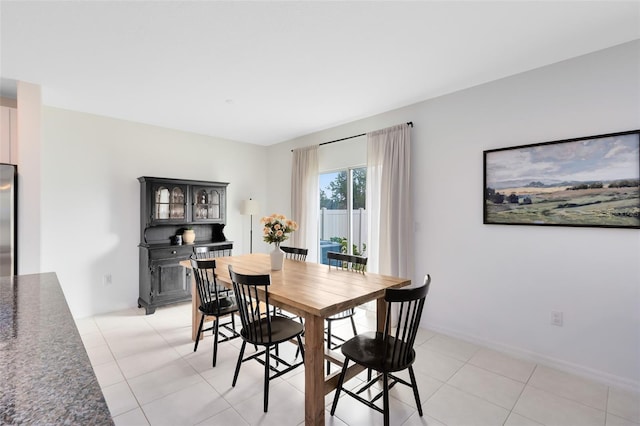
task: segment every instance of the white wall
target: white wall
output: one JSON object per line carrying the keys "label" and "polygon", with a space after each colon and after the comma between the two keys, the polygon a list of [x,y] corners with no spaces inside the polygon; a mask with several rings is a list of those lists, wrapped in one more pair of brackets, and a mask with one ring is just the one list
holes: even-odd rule
{"label": "white wall", "polygon": [[[420,283],[425,273],[430,273],[433,279],[424,322],[428,327],[564,369],[622,386],[640,388],[640,230],[615,229],[482,225],[483,185],[483,150],[636,129],[640,128],[640,40],[362,120],[270,147],[269,157],[281,157],[293,147],[301,147],[410,121],[415,124],[412,134],[412,164],[415,198],[415,242],[416,266],[413,280]],[[272,198],[273,205],[288,208],[289,168],[269,168],[270,187],[282,187],[283,191]],[[550,326],[551,310],[564,312],[564,327]]]}
{"label": "white wall", "polygon": [[41,247],[41,211],[42,207],[40,198],[42,177],[41,126],[41,91],[38,85],[22,82],[17,82],[17,134],[18,138],[17,151],[18,179],[18,209],[17,232],[18,238],[17,251],[18,261],[17,270],[20,275],[42,272],[39,268],[42,254]]}
{"label": "white wall", "polygon": [[[143,175],[229,182],[228,195],[226,237],[234,242],[234,253],[249,252],[249,217],[239,215],[241,201],[250,197],[260,200],[266,199],[266,166],[263,160],[267,148],[255,145],[236,143],[178,131],[48,107],[43,107],[41,217],[41,271],[56,271],[73,315],[79,317],[136,306],[138,297],[139,192],[138,177]],[[112,274],[112,285],[102,285],[102,276],[108,273]],[[255,243],[259,238],[254,231],[254,252],[263,249]]]}

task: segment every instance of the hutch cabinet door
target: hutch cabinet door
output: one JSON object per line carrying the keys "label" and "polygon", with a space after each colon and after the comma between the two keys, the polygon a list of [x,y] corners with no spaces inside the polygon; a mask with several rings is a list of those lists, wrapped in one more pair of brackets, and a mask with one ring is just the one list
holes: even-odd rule
{"label": "hutch cabinet door", "polygon": [[190,287],[191,283],[190,279],[190,270],[178,264],[181,259],[166,259],[168,260],[152,261],[151,268],[151,286],[153,294],[153,304],[162,304],[162,302],[169,300],[183,300],[191,297]]}
{"label": "hutch cabinet door", "polygon": [[188,215],[188,194],[187,185],[182,185],[170,183],[157,183],[152,185],[151,196],[151,222],[156,224],[163,223],[182,223],[187,221]]}
{"label": "hutch cabinet door", "polygon": [[226,188],[221,186],[192,186],[192,197],[193,203],[192,214],[194,222],[213,222],[224,223],[225,219],[224,215],[225,213]]}

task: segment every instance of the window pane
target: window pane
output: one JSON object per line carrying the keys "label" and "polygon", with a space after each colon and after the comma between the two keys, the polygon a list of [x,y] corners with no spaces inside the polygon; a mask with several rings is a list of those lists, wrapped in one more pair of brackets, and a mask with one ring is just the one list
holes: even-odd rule
{"label": "window pane", "polygon": [[353,209],[357,210],[361,208],[364,209],[366,208],[366,168],[352,169],[353,181]]}
{"label": "window pane", "polygon": [[[320,174],[320,228],[319,232],[320,238],[320,262],[327,264],[328,262],[326,253],[330,251],[366,255],[367,222],[366,209],[366,168]],[[350,197],[352,202],[347,204]]]}
{"label": "window pane", "polygon": [[341,252],[341,244],[342,240],[347,238],[348,232],[347,199],[346,171],[320,174],[320,249],[321,263],[328,264],[327,252],[331,251],[336,252]]}
{"label": "window pane", "polygon": [[351,254],[366,256],[367,232],[366,197],[366,168],[352,169],[352,200],[353,212],[352,210]]}

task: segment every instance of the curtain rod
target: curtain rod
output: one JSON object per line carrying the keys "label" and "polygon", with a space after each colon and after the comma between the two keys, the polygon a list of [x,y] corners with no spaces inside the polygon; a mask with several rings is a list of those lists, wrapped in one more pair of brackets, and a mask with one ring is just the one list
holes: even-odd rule
{"label": "curtain rod", "polygon": [[[360,134],[346,137],[343,138],[330,141],[321,143],[318,145],[320,146],[333,143],[342,141],[358,137],[364,136],[368,133],[364,133]],[[412,121],[405,123],[409,126],[413,128],[413,123]],[[290,151],[293,152],[293,149]]]}

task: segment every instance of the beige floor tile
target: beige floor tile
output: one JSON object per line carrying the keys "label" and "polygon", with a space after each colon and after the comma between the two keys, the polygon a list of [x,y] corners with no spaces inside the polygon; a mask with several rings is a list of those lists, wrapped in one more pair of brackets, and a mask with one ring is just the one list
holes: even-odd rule
{"label": "beige floor tile", "polygon": [[640,426],[640,423],[633,422],[624,418],[615,415],[610,413],[607,413],[605,426]]}
{"label": "beige floor tile", "polygon": [[152,371],[128,380],[129,385],[140,404],[145,404],[187,387],[206,382],[187,362],[182,359],[178,359],[171,362],[166,365]]}
{"label": "beige floor tile", "polygon": [[527,385],[522,395],[514,407],[513,412],[548,426],[559,425],[602,426],[605,421],[605,412],[579,403],[575,401],[541,390],[531,386]]}
{"label": "beige floor tile", "polygon": [[90,360],[91,364],[95,367],[95,366],[115,361],[113,356],[108,345],[104,344],[104,345],[88,347],[86,350]]}
{"label": "beige floor tile", "polygon": [[[159,335],[172,347],[179,352],[181,356],[185,356],[193,352],[194,346],[194,342],[191,337],[191,326],[187,327],[181,327],[172,329],[170,328],[158,331]],[[199,341],[198,350],[199,350],[203,347],[212,347],[212,336],[207,332],[206,338]],[[221,345],[225,343],[220,343]]]}
{"label": "beige floor tile", "polygon": [[[425,403],[436,391],[442,387],[444,383],[425,374],[419,371],[414,371],[418,388],[421,405]],[[390,395],[395,398],[416,409],[415,399],[412,388],[408,386],[400,384],[396,384],[390,391]],[[407,369],[393,374],[410,383],[410,376]]]}
{"label": "beige floor tile", "polygon": [[578,402],[600,410],[605,410],[607,402],[607,386],[564,372],[543,366],[538,366],[535,370],[528,384],[537,388]]}
{"label": "beige floor tile", "polygon": [[149,425],[149,424],[144,414],[140,408],[137,408],[128,412],[114,417],[113,419],[115,426],[145,426]]}
{"label": "beige floor tile", "polygon": [[[339,399],[335,413],[335,417],[339,418],[343,422],[348,425],[367,425],[376,426],[383,425],[383,415],[348,395],[342,394]],[[410,406],[395,398],[390,397],[390,407],[389,411],[390,423],[394,425],[400,425],[410,418],[415,411],[415,402]],[[383,408],[382,398],[375,402],[378,407]],[[365,399],[368,392],[363,392]]]}
{"label": "beige floor tile", "polygon": [[419,346],[423,344],[430,339],[436,336],[438,334],[437,333],[431,330],[421,327],[420,327],[417,334],[415,342],[415,346]]}
{"label": "beige floor tile", "polygon": [[[331,416],[330,411],[326,409],[325,414],[325,426],[349,426],[341,420],[336,416]],[[298,426],[305,426],[305,422],[301,422]]]}
{"label": "beige floor tile", "polygon": [[114,329],[108,330],[102,333],[106,342],[109,346],[116,359],[142,353],[146,353],[156,351],[167,347],[167,343],[156,331],[149,327],[148,329],[138,329],[126,330]]}
{"label": "beige floor tile", "polygon": [[93,347],[106,345],[107,343],[103,336],[101,332],[97,331],[97,332],[86,333],[81,336],[85,349],[93,348]]}
{"label": "beige floor tile", "polygon": [[80,335],[83,335],[91,333],[99,333],[100,331],[95,321],[92,317],[87,317],[89,318],[77,319],[75,320],[76,326]]}
{"label": "beige floor tile", "polygon": [[[304,425],[304,369],[300,368],[271,382],[270,409],[266,415],[262,412],[264,367],[253,361],[244,363],[235,389],[231,386],[241,339],[220,343],[216,368],[211,367],[213,339],[209,332],[194,354],[191,338],[191,305],[186,303],[159,308],[154,315],[145,315],[143,309],[134,309],[78,320],[77,325],[110,409],[118,426],[155,424],[184,425]],[[516,358],[421,328],[416,341],[416,360],[414,364],[424,415],[418,416],[411,388],[398,384],[391,391],[391,424],[396,425],[458,426],[463,425],[546,426],[640,426],[639,394],[604,386],[582,378]],[[342,395],[335,417],[329,413],[334,393],[326,395],[326,424],[335,426],[382,425],[382,415],[350,397]],[[375,327],[375,313],[358,308],[356,318],[359,333]],[[348,338],[353,334],[348,321],[335,327],[335,331]],[[346,384],[351,388],[356,387],[367,378],[364,372]],[[292,356],[296,348],[283,347],[283,353]],[[408,380],[408,372],[402,371],[399,376]],[[247,346],[246,356],[255,350]]]}
{"label": "beige floor tile", "polygon": [[609,390],[607,409],[608,412],[636,423],[640,423],[640,393],[628,391],[612,387]]}
{"label": "beige floor tile", "polygon": [[521,360],[514,358],[503,353],[488,349],[480,348],[469,361],[469,363],[520,382],[525,383],[528,381],[535,368],[535,363]]}
{"label": "beige floor tile", "polygon": [[466,392],[470,393],[509,410],[512,409],[524,388],[525,384],[486,370],[467,364],[460,369],[447,383],[448,384]]}
{"label": "beige floor tile", "polygon": [[119,383],[102,388],[102,391],[112,416],[116,416],[138,408],[139,408],[138,402],[131,391],[127,383],[123,381]]}
{"label": "beige floor tile", "polygon": [[166,346],[163,348],[159,348],[138,353],[122,358],[117,358],[117,362],[124,376],[129,379],[139,376],[146,373],[154,371],[180,358],[179,354],[171,347]]}
{"label": "beige floor tile", "polygon": [[104,388],[111,385],[122,382],[125,380],[118,365],[115,361],[114,361],[94,366],[93,369],[101,388]]}
{"label": "beige floor tile", "polygon": [[231,407],[208,383],[199,383],[171,394],[147,404],[142,405],[142,410],[152,426],[157,425],[166,425],[170,426],[179,425],[193,425],[201,422]]}
{"label": "beige floor tile", "polygon": [[431,417],[423,413],[423,416],[420,416],[416,410],[411,417],[404,423],[403,422],[402,426],[446,426],[446,425]]}
{"label": "beige floor tile", "polygon": [[479,350],[478,346],[474,344],[455,338],[439,334],[437,334],[425,342],[421,347],[432,350],[465,362],[472,358],[475,353]]}
{"label": "beige floor tile", "polygon": [[445,384],[445,385],[436,392],[423,406],[424,413],[448,425],[464,425],[489,426],[502,425],[509,415],[509,411],[485,400]]}
{"label": "beige floor tile", "polygon": [[245,421],[242,417],[234,408],[229,408],[197,424],[197,426],[219,426],[223,425],[225,426],[229,425],[238,426],[249,426],[250,424]]}
{"label": "beige floor tile", "polygon": [[108,330],[120,328],[125,329],[129,329],[142,326],[148,326],[144,319],[144,310],[132,308],[127,310],[119,311],[93,317],[99,329],[103,332]]}
{"label": "beige floor tile", "polygon": [[416,359],[414,363],[414,368],[415,370],[426,374],[440,381],[445,382],[453,376],[464,364],[464,362],[438,352],[426,349],[424,345],[415,348],[416,354]]}
{"label": "beige floor tile", "polygon": [[222,343],[218,345],[218,350],[216,364],[216,368],[212,367],[213,350],[211,338],[205,338],[200,344],[197,352],[190,351],[182,357],[197,371],[202,374],[209,374],[213,375],[221,373],[225,369],[235,369],[236,363],[240,350],[232,344],[234,341]]}
{"label": "beige floor tile", "polygon": [[545,426],[528,418],[527,418],[516,413],[512,412],[507,419],[504,426]]}
{"label": "beige floor tile", "polygon": [[[235,406],[244,401],[251,398],[256,397],[262,398],[264,382],[264,367],[256,361],[249,361],[243,363],[241,367],[235,387],[232,386],[234,371],[235,373],[235,363],[228,368],[214,368],[216,375],[202,374],[207,381],[212,386],[231,404]],[[270,381],[270,389],[281,382],[283,378],[277,378]]]}
{"label": "beige floor tile", "polygon": [[[234,404],[234,409],[239,412],[246,422],[253,425],[276,426],[297,425],[304,420],[304,394],[291,385],[283,381],[277,382],[273,381],[269,389],[268,413],[264,413],[263,409],[264,397],[261,387],[261,381],[259,384],[260,388],[260,392],[238,403]],[[259,385],[254,382],[254,386]]]}

